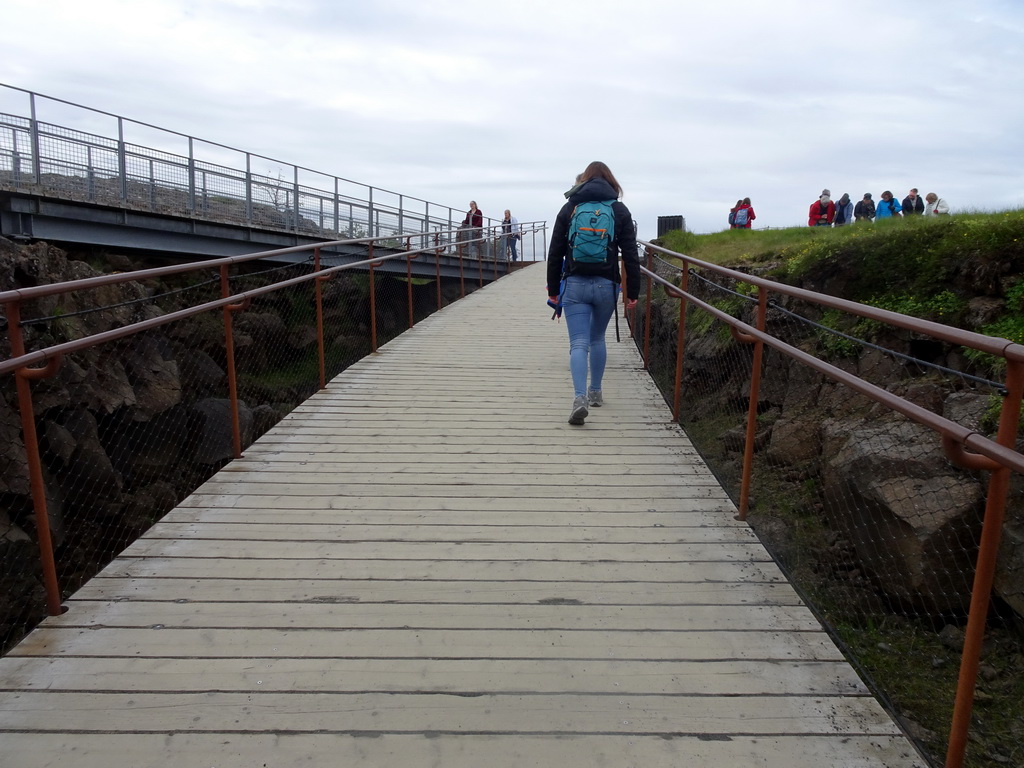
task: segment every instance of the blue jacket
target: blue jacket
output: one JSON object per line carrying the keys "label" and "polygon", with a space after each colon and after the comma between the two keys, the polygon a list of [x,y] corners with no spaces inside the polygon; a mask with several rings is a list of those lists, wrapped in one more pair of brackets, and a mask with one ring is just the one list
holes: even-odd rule
{"label": "blue jacket", "polygon": [[879,200],[876,206],[876,219],[889,218],[902,211],[901,204],[894,197],[891,201]]}

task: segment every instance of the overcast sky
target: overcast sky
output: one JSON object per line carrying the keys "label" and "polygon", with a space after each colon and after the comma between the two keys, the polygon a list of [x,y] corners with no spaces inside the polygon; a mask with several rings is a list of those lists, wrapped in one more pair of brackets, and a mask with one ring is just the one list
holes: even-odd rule
{"label": "overcast sky", "polygon": [[764,2],[667,0],[523,0],[508,3],[430,0],[4,0],[0,33],[0,82],[463,210],[473,198],[488,217],[509,209],[522,221],[554,218],[574,177],[590,160],[604,160],[618,177],[643,239],[655,236],[658,216],[684,215],[690,230],[703,233],[725,228],[728,210],[739,197],[751,197],[759,226],[806,225],[807,208],[827,186],[835,197],[892,190],[901,200],[910,187],[936,192],[957,209],[999,210],[1024,206],[1024,1],[1012,0],[849,3],[773,0]]}

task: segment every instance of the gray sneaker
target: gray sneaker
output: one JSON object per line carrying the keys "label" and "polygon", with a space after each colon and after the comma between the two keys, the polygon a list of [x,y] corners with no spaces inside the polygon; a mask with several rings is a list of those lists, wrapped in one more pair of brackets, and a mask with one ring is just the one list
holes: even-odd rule
{"label": "gray sneaker", "polygon": [[587,405],[587,396],[579,396],[574,399],[571,414],[567,422],[572,425],[583,425],[585,419],[589,413]]}
{"label": "gray sneaker", "polygon": [[593,407],[600,407],[604,404],[602,392],[601,390],[590,389],[588,392],[588,397],[589,405]]}

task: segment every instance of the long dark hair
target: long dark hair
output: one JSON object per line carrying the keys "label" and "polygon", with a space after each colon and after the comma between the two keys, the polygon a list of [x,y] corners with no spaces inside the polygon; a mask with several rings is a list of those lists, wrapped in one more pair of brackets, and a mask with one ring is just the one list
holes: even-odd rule
{"label": "long dark hair", "polygon": [[595,178],[601,178],[610,184],[615,191],[617,197],[622,197],[623,192],[621,186],[605,163],[598,161],[594,161],[589,164],[580,176],[580,183],[585,182]]}

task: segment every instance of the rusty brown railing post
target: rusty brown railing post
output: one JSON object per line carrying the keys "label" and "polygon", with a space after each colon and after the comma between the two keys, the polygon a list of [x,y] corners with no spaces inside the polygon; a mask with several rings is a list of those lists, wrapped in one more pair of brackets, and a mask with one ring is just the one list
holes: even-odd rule
{"label": "rusty brown railing post", "polygon": [[[319,381],[321,390],[326,389],[326,366],[323,315],[322,282],[330,279],[331,275],[326,276],[318,276],[314,281],[316,309],[319,365]],[[314,251],[314,271],[319,273],[321,269],[320,254],[320,248],[316,247]]]}
{"label": "rusty brown railing post", "polygon": [[[371,351],[375,353],[378,351],[377,342],[376,301],[374,263],[371,262],[368,266],[369,282],[369,292],[371,340]],[[371,242],[368,246],[368,258],[373,259],[373,245]]]}
{"label": "rusty brown railing post", "polygon": [[[653,292],[653,281],[648,278],[645,299],[645,321],[643,351],[643,366],[644,370],[649,370],[649,355],[651,328],[651,312]],[[653,261],[653,253],[649,248],[645,248],[647,270],[652,271]]]}
{"label": "rusty brown railing post", "polygon": [[[15,372],[15,380],[29,480],[36,526],[48,615],[57,616],[63,612],[48,513],[45,485],[36,429],[30,381],[51,377],[57,372],[61,359],[58,355],[50,360],[40,369],[20,368]],[[7,305],[8,332],[12,359],[25,354],[24,339],[21,328],[20,302],[12,302]]]}
{"label": "rusty brown railing post", "polygon": [[[737,520],[746,520],[748,510],[754,448],[757,425],[757,413],[764,341],[749,338],[746,334],[740,334],[733,329],[733,335],[742,341],[754,342],[754,350],[751,376],[750,395],[748,407],[745,444],[739,504]],[[767,291],[762,285],[758,290],[758,305],[756,325],[757,330],[764,332],[766,325],[767,301]]]}
{"label": "rusty brown railing post", "polygon": [[[965,637],[945,764],[946,768],[961,768],[964,762],[978,671],[1005,514],[1011,472],[1009,468],[985,457],[965,454],[960,445],[952,445],[950,439],[943,442],[948,454],[953,453],[959,465],[991,471]],[[1024,390],[1024,364],[1007,359],[1007,393],[1002,406],[996,442],[1012,449],[1015,445]]]}
{"label": "rusty brown railing post", "polygon": [[459,263],[460,294],[460,298],[465,298],[466,294],[465,287],[465,278],[464,271],[463,250],[461,242],[457,247],[457,252]]}
{"label": "rusty brown railing post", "polygon": [[415,322],[414,318],[413,295],[413,289],[411,269],[411,264],[412,256],[406,255],[407,277],[407,293],[408,315],[408,325],[409,329],[413,329]]}
{"label": "rusty brown railing post", "polygon": [[[240,303],[224,305],[222,311],[225,333],[225,342],[226,362],[230,405],[232,421],[232,435],[234,458],[240,458],[242,453],[239,408],[237,390],[237,376],[234,350],[232,313],[245,309],[249,304],[248,298]],[[222,299],[232,296],[229,282],[228,265],[222,265],[220,269],[220,282]]]}
{"label": "rusty brown railing post", "polygon": [[[435,250],[435,280],[436,286],[437,308],[439,312],[442,308],[442,293],[441,286],[440,263],[442,252],[441,248],[437,247]],[[438,245],[436,241],[434,245]]]}
{"label": "rusty brown railing post", "polygon": [[677,325],[676,362],[675,367],[673,398],[673,419],[678,423],[681,416],[681,394],[684,364],[686,327],[686,320],[688,304],[686,296],[688,289],[689,265],[684,261],[681,275],[680,286],[679,319]]}

